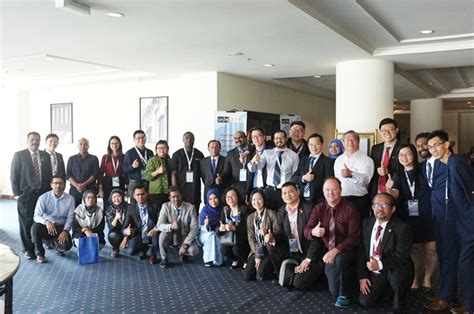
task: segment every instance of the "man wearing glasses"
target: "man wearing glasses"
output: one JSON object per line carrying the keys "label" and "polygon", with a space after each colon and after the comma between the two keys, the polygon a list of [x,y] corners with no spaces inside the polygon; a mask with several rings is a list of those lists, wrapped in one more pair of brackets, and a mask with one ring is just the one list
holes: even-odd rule
{"label": "man wearing glasses", "polygon": [[[123,170],[124,174],[128,176],[129,180],[128,193],[132,197],[134,188],[137,184],[147,184],[149,182],[144,181],[145,170],[146,166],[148,160],[152,158],[154,155],[153,151],[145,147],[146,141],[146,136],[143,130],[136,130],[133,135],[135,146],[127,151],[124,157],[124,166]],[[146,191],[148,191],[148,186],[146,185],[145,186]]]}
{"label": "man wearing glasses", "polygon": [[[436,311],[451,309],[452,313],[474,312],[474,200],[473,196],[474,184],[474,174],[463,158],[451,152],[448,133],[442,130],[435,130],[428,137],[428,148],[435,160],[431,182],[432,190],[431,198],[437,248],[440,265],[440,277],[441,281],[440,292],[440,298],[425,304],[425,308]],[[452,304],[457,291],[458,269],[462,280],[463,294],[463,308]]]}
{"label": "man wearing glasses", "polygon": [[384,142],[374,145],[371,150],[371,157],[374,162],[375,171],[370,184],[370,192],[371,198],[380,192],[386,192],[386,188],[385,185],[389,174],[393,176],[397,165],[397,152],[401,143],[400,144],[399,135],[399,131],[397,121],[391,118],[383,118],[379,124],[379,133]]}
{"label": "man wearing glasses", "polygon": [[386,295],[386,288],[390,287],[394,292],[393,311],[397,313],[403,311],[404,298],[413,281],[414,275],[414,266],[410,256],[413,239],[413,234],[409,225],[393,215],[396,210],[395,201],[392,195],[385,192],[376,195],[373,200],[372,208],[374,216],[366,219],[363,223],[361,241],[358,254],[358,270],[360,291],[359,302],[365,307],[372,307]]}

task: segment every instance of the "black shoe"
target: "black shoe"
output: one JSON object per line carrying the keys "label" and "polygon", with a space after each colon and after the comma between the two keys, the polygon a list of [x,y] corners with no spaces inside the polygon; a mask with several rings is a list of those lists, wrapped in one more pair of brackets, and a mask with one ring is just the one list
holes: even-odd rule
{"label": "black shoe", "polygon": [[160,267],[162,268],[166,268],[168,267],[168,263],[167,259],[162,259],[160,263],[159,264]]}
{"label": "black shoe", "polygon": [[204,263],[204,266],[208,268],[211,267],[212,267],[213,263],[214,262],[206,262],[208,263]]}
{"label": "black shoe", "polygon": [[137,256],[138,260],[142,260],[146,258],[146,253],[144,252],[138,252]]}
{"label": "black shoe", "polygon": [[36,259],[36,255],[31,251],[25,251],[24,254],[25,258],[29,260],[33,260]]}
{"label": "black shoe", "polygon": [[188,256],[184,255],[180,256],[180,259],[182,263],[187,263],[189,261]]}
{"label": "black shoe", "polygon": [[59,256],[63,257],[64,255],[65,257],[65,252],[63,251],[57,251],[56,255]]}

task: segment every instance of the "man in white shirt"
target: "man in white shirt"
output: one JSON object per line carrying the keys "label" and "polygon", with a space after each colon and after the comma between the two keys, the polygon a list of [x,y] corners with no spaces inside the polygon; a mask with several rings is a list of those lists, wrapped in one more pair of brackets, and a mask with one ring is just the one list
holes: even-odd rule
{"label": "man in white shirt", "polygon": [[283,184],[291,180],[292,176],[297,170],[299,162],[298,154],[286,147],[287,137],[285,131],[281,130],[277,130],[274,134],[274,142],[276,147],[270,150],[266,150],[262,156],[257,152],[248,165],[248,168],[250,172],[254,173],[266,166],[267,170],[267,185],[264,190],[268,207],[269,209],[277,210],[284,205],[284,203],[281,197],[281,188]]}
{"label": "man in white shirt", "polygon": [[358,133],[352,130],[345,132],[343,139],[345,150],[344,154],[343,154],[336,159],[334,166],[334,175],[341,181],[342,189],[342,196],[356,205],[359,210],[361,220],[362,220],[369,215],[370,201],[370,197],[368,191],[369,184],[374,172],[374,164],[373,160],[361,151],[359,149],[360,138]]}

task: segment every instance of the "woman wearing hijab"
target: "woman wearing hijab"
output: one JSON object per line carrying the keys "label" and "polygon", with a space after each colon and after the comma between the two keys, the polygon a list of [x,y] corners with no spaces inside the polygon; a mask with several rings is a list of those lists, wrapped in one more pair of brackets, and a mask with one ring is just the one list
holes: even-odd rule
{"label": "woman wearing hijab", "polygon": [[221,215],[222,207],[219,200],[220,194],[217,189],[210,189],[206,195],[208,202],[202,209],[199,216],[200,225],[199,240],[203,247],[203,259],[206,267],[211,267],[212,265],[219,266],[222,264],[222,255],[220,251],[220,242],[217,233]]}
{"label": "woman wearing hijab", "polygon": [[342,141],[339,139],[334,139],[330,141],[328,145],[328,157],[333,164],[334,164],[334,162],[337,158],[338,157],[343,154],[345,150]]}
{"label": "woman wearing hijab", "polygon": [[105,244],[105,239],[104,232],[105,222],[103,209],[97,206],[97,198],[96,193],[92,190],[87,190],[83,193],[82,200],[82,204],[78,205],[74,212],[73,229],[73,237],[75,246],[78,247],[78,238],[85,236],[92,237],[95,233],[99,237],[99,248],[102,249]]}
{"label": "woman wearing hijab", "polygon": [[108,238],[109,242],[112,246],[113,250],[110,256],[114,258],[119,257],[120,245],[124,237],[123,230],[124,226],[123,225],[125,218],[127,209],[127,205],[124,200],[124,193],[121,189],[117,188],[110,191],[109,204],[110,204],[106,211],[106,217],[107,223],[109,230]]}

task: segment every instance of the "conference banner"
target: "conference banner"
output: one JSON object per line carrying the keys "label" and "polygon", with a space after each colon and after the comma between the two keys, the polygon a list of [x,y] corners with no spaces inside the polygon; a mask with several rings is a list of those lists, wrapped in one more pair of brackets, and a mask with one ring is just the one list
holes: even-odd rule
{"label": "conference banner", "polygon": [[280,116],[280,129],[285,131],[289,137],[289,132],[291,123],[294,121],[299,121],[301,120],[301,116],[300,115],[282,114]]}
{"label": "conference banner", "polygon": [[214,137],[215,139],[220,141],[222,146],[221,154],[225,156],[230,149],[234,148],[233,133],[237,131],[242,131],[246,132],[247,126],[247,112],[240,111],[238,112],[216,111],[215,113],[214,130],[215,128]]}

